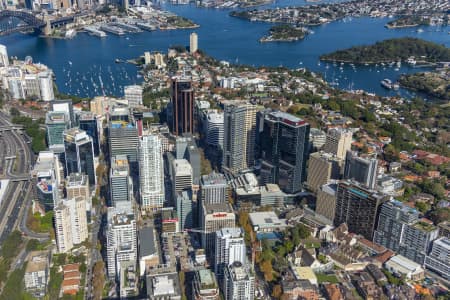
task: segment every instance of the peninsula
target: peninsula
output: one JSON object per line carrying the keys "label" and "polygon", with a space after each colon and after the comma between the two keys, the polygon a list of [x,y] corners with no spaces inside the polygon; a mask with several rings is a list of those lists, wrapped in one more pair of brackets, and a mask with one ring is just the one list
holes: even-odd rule
{"label": "peninsula", "polygon": [[450,101],[450,84],[448,79],[450,76],[450,70],[444,70],[446,71],[434,72],[423,72],[412,74],[407,74],[403,75],[399,78],[399,82],[402,87],[415,91],[420,92],[428,96],[441,100]]}
{"label": "peninsula", "polygon": [[358,46],[343,50],[336,51],[331,53],[320,56],[320,60],[364,64],[389,63],[389,62],[404,61],[414,64],[417,62],[412,58],[417,58],[419,63],[433,63],[441,61],[450,61],[450,49],[449,49],[442,45],[415,38],[398,38],[396,39],[390,39],[378,42],[371,46],[366,45]]}
{"label": "peninsula", "polygon": [[307,29],[303,27],[297,27],[292,25],[286,24],[282,24],[280,25],[276,25],[270,28],[269,35],[263,37],[258,41],[263,42],[292,42],[300,40],[305,38],[308,33]]}

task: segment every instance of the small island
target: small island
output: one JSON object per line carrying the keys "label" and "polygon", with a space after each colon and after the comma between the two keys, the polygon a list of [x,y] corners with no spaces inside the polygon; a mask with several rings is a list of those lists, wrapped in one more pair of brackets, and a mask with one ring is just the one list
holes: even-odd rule
{"label": "small island", "polygon": [[284,24],[276,25],[270,28],[269,35],[263,37],[258,41],[263,42],[292,42],[300,40],[305,38],[308,33],[307,29],[303,27],[297,27],[292,25]]}
{"label": "small island", "polygon": [[450,84],[448,80],[450,74],[450,69],[445,71],[437,72],[424,72],[412,74],[407,74],[403,75],[399,78],[399,82],[402,87],[409,89],[414,91],[423,93],[431,97],[441,100],[450,101]]}
{"label": "small island", "polygon": [[390,39],[378,42],[373,45],[368,45],[358,46],[343,50],[339,50],[332,53],[320,56],[320,60],[360,64],[369,64],[386,63],[402,61],[407,62],[414,63],[430,64],[442,61],[450,61],[450,49],[438,44],[420,39],[407,37],[407,38]]}
{"label": "small island", "polygon": [[179,29],[188,29],[197,28],[200,26],[189,19],[176,15],[172,16],[167,17],[165,25],[160,25],[160,29],[162,30]]}

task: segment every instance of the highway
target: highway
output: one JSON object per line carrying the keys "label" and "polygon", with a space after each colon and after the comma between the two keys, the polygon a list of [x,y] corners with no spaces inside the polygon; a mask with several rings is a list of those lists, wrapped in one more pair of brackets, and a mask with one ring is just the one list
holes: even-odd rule
{"label": "highway", "polygon": [[[33,154],[25,137],[21,131],[9,121],[7,116],[2,112],[0,112],[0,126],[2,129],[0,140],[0,160],[3,171],[0,175],[1,179],[10,179],[5,197],[0,206],[0,245],[17,226],[21,229],[26,226],[26,222],[27,212],[24,210],[30,208],[32,185],[29,174],[31,166],[33,162]],[[34,237],[30,231],[30,237],[35,238],[41,239],[44,237],[40,235]],[[10,128],[10,130],[5,129]],[[20,225],[25,224],[25,226]]]}

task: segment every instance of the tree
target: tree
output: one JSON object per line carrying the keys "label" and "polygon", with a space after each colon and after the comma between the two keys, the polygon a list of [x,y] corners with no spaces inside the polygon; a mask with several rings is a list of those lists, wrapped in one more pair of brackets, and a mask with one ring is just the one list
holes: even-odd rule
{"label": "tree", "polygon": [[260,263],[260,268],[261,270],[264,274],[265,281],[269,282],[273,280],[273,271],[272,264],[270,260],[263,260],[261,264]]}
{"label": "tree", "polygon": [[450,220],[450,208],[446,207],[444,208],[439,208],[433,211],[430,216],[431,220],[437,224],[442,222]]}
{"label": "tree", "polygon": [[17,108],[13,107],[11,107],[10,110],[10,114],[12,117],[16,117],[20,116],[20,112]]}
{"label": "tree", "polygon": [[280,284],[276,284],[278,285],[274,285],[272,291],[272,297],[277,298],[275,299],[280,299],[282,295],[282,288]]}

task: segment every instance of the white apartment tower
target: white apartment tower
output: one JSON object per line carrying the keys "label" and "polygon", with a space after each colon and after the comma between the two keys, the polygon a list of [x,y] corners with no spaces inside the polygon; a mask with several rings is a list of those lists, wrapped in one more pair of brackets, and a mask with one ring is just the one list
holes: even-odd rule
{"label": "white apartment tower", "polygon": [[198,35],[194,32],[190,34],[190,53],[192,54],[196,52],[197,52],[198,48]]}
{"label": "white apartment tower", "polygon": [[216,232],[215,255],[215,267],[214,272],[218,277],[222,277],[224,274],[224,268],[232,263],[236,261],[243,263],[247,262],[246,257],[246,249],[244,237],[244,233],[242,228],[223,228]]}
{"label": "white apartment tower", "polygon": [[1,45],[0,43],[0,66],[3,67],[8,67],[9,65],[9,61],[8,57],[7,48],[5,45]]}
{"label": "white apartment tower", "polygon": [[125,98],[128,102],[128,106],[131,108],[139,106],[143,104],[143,90],[142,86],[138,85],[131,85],[129,86],[125,86],[124,89],[124,94]]}
{"label": "white apartment tower", "polygon": [[48,71],[43,72],[39,73],[39,77],[40,89],[41,99],[44,101],[51,101],[55,99],[54,94],[52,73]]}
{"label": "white apartment tower", "polygon": [[72,249],[74,245],[80,244],[88,238],[88,231],[86,209],[86,199],[82,196],[62,201],[55,207],[55,228],[58,250],[61,253],[65,253]]}
{"label": "white apartment tower", "polygon": [[328,130],[325,144],[323,150],[325,152],[333,154],[338,158],[343,160],[346,156],[347,150],[351,150],[352,136],[352,132],[341,128],[333,128]]}
{"label": "white apartment tower", "polygon": [[120,272],[120,263],[128,261],[136,262],[137,256],[137,239],[136,222],[133,215],[130,215],[122,213],[117,213],[115,209],[111,208],[108,212],[107,244],[107,266],[108,276],[111,278],[115,278]]}
{"label": "white apartment tower", "polygon": [[141,203],[143,209],[152,211],[163,207],[164,197],[164,176],[162,150],[161,138],[156,135],[143,136],[140,146],[139,154],[140,156],[140,181]]}
{"label": "white apartment tower", "polygon": [[255,297],[255,278],[253,270],[249,264],[244,264],[238,261],[236,261],[229,265],[225,268],[225,281],[224,296],[225,300],[253,300]]}

